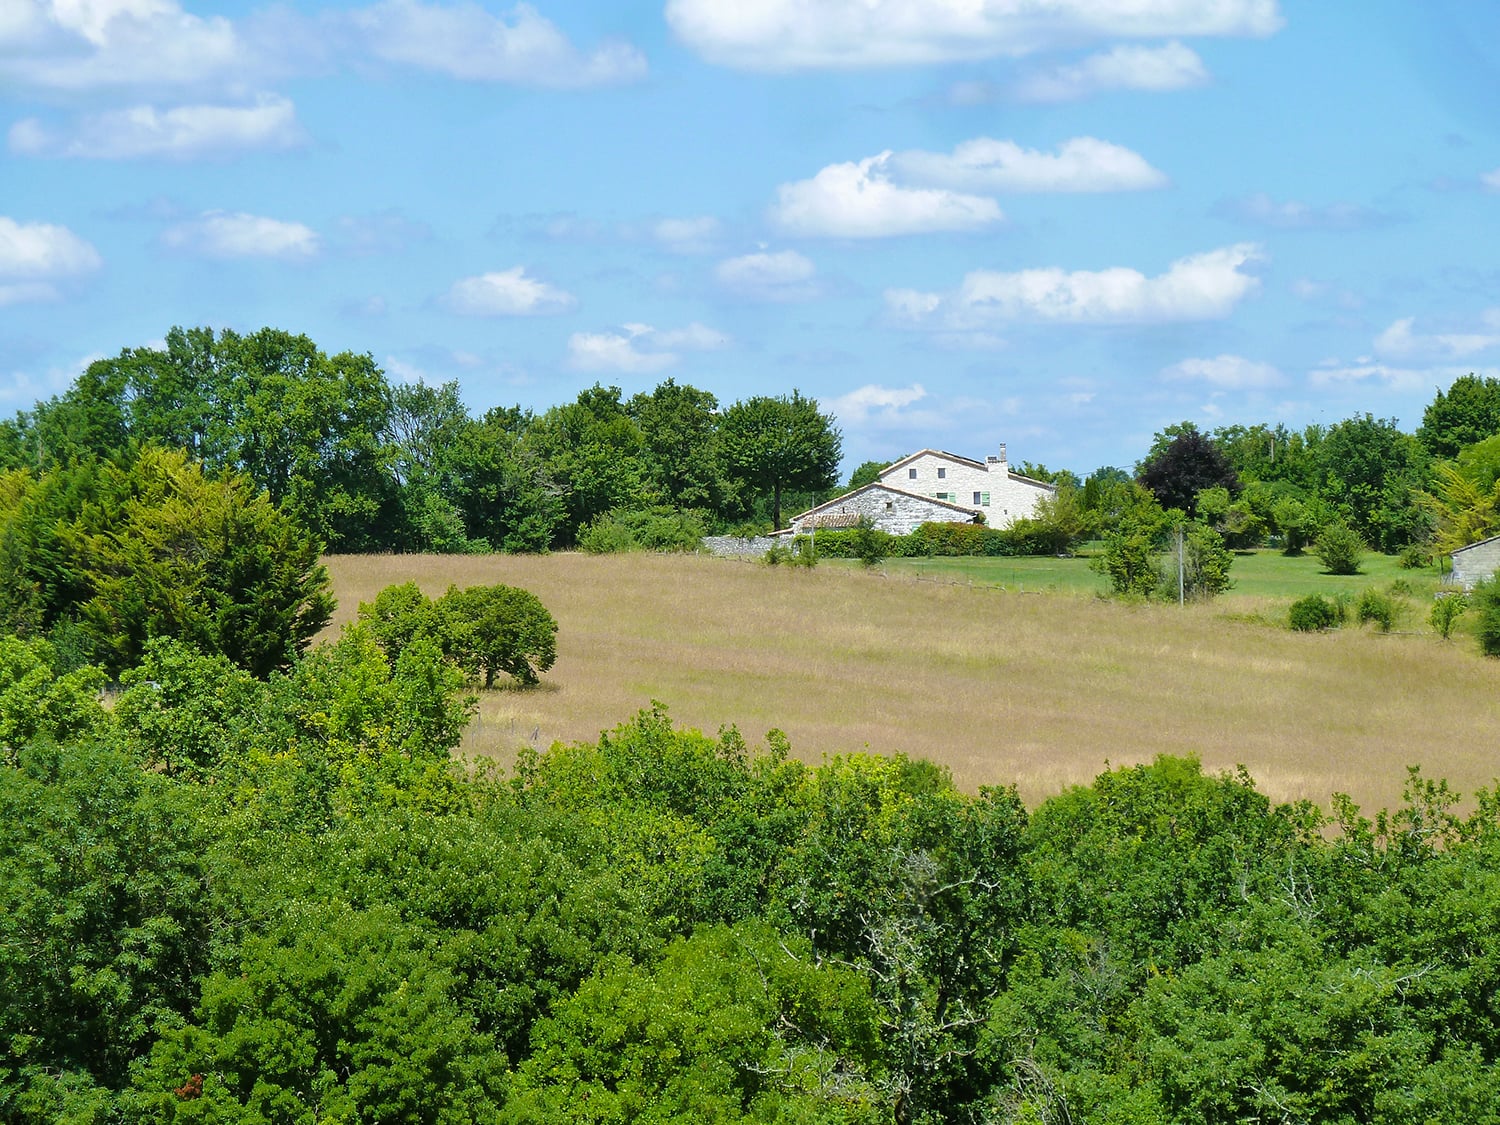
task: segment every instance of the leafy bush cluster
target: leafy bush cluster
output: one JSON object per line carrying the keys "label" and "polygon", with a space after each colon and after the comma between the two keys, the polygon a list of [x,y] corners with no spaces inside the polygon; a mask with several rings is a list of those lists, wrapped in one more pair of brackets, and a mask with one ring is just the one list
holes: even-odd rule
{"label": "leafy bush cluster", "polygon": [[1500,1098],[1500,1037],[1490,1001],[1500,983],[1500,797],[1482,792],[1462,819],[1446,786],[1411,775],[1403,808],[1368,821],[1345,801],[1331,825],[1309,806],[1273,806],[1244,774],[1211,776],[1184,758],[1114,770],[1027,811],[1010,788],[962,794],[929,763],[856,755],[804,766],[775,731],[757,752],[731,729],[714,738],[675,728],[658,707],[598,739],[522,756],[511,779],[456,770],[447,759],[465,715],[457,672],[423,643],[409,643],[392,666],[369,621],[266,681],[175,641],[155,639],[112,711],[94,699],[97,670],[55,671],[47,643],[0,639],[0,1063],[0,1120],[96,1122],[491,1122],[796,1121],[888,1125],[982,1120],[1157,1125],[1241,1121],[1492,1121]]}
{"label": "leafy bush cluster", "polygon": [[1106,538],[1104,552],[1092,560],[1091,567],[1109,579],[1113,594],[1129,597],[1177,599],[1180,590],[1184,599],[1209,600],[1231,587],[1230,570],[1234,559],[1218,532],[1198,521],[1178,525],[1172,515],[1153,505],[1140,505],[1121,518],[1116,530]]}
{"label": "leafy bush cluster", "polygon": [[1292,603],[1289,612],[1290,628],[1295,631],[1312,632],[1336,627],[1342,620],[1342,609],[1334,600],[1312,593]]}
{"label": "leafy bush cluster", "polygon": [[184,453],[149,446],[115,462],[81,458],[38,474],[22,469],[0,474],[0,627],[24,636],[53,638],[72,663],[95,662],[114,675],[139,663],[151,638],[178,637],[261,676],[288,665],[329,619],[334,605],[318,539],[239,474],[210,475]]}
{"label": "leafy bush cluster", "polygon": [[[1009,557],[1055,554],[1066,550],[1070,545],[1069,538],[1029,520],[1019,520],[1004,529],[990,528],[980,524],[927,522],[905,535],[895,535],[871,528],[877,538],[879,558],[896,558],[974,556]],[[817,549],[824,558],[859,558],[860,529],[818,531],[816,535]]]}
{"label": "leafy bush cluster", "polygon": [[699,513],[661,508],[646,510],[615,509],[596,519],[579,532],[578,549],[595,554],[605,554],[639,550],[661,552],[693,552],[701,549],[706,527]]}

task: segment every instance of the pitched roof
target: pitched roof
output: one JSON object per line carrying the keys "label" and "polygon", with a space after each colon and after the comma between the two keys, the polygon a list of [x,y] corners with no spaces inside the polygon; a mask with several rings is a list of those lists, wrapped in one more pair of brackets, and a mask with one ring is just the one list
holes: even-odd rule
{"label": "pitched roof", "polygon": [[940,450],[925,448],[894,462],[882,470],[882,475],[903,466],[908,462],[926,455],[930,455],[947,459],[951,461],[982,470],[987,468],[986,463]]}
{"label": "pitched roof", "polygon": [[[924,448],[889,465],[880,472],[882,477],[904,466],[909,462],[928,455],[945,459],[958,464],[988,472],[990,464],[944,451],[928,448]],[[1008,462],[994,462],[1006,465],[1009,479],[1043,489],[1052,492],[1056,492],[1056,485],[1034,479],[1009,469]]]}
{"label": "pitched roof", "polygon": [[1449,555],[1456,555],[1482,545],[1488,544],[1496,540],[1500,540],[1500,534],[1492,535],[1472,543],[1454,549]]}

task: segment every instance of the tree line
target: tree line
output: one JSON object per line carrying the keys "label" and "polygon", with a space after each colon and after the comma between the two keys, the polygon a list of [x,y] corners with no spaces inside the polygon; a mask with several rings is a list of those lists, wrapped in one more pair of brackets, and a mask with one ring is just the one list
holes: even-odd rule
{"label": "tree line", "polygon": [[333,551],[536,551],[574,546],[588,526],[613,512],[685,512],[706,529],[724,530],[749,522],[780,523],[785,504],[809,500],[835,484],[842,439],[833,419],[802,393],[752,397],[722,407],[711,393],[670,380],[626,399],[618,388],[595,386],[538,415],[518,407],[495,407],[474,418],[460,398],[458,386],[392,383],[369,355],[324,353],[307,337],[267,328],[251,334],[173,327],[161,348],[134,348],[90,364],[68,390],[0,424],[0,467],[42,473],[83,460],[129,461],[143,447],[181,450],[211,474],[238,473]]}
{"label": "tree line", "polygon": [[1402,807],[1370,818],[1341,798],[1329,819],[1307,804],[1274,805],[1244,772],[1213,775],[1188,758],[1115,769],[1027,810],[1010,787],[963,794],[931,763],[857,754],[804,765],[774,730],[757,749],[731,729],[712,736],[677,728],[659,706],[589,742],[522,755],[511,777],[450,761],[469,710],[458,670],[425,638],[384,649],[371,616],[267,679],[176,640],[153,638],[110,709],[98,703],[99,668],[58,669],[49,643],[0,637],[0,1122],[216,1123],[764,1122],[1223,1125],[1240,1121],[1500,1122],[1500,797],[1484,791],[1460,817],[1454,792],[1412,771]]}

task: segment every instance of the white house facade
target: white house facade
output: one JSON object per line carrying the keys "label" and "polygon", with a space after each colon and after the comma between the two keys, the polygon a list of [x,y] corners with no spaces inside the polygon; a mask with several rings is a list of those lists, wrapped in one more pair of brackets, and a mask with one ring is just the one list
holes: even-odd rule
{"label": "white house facade", "polygon": [[877,482],[861,487],[793,517],[785,533],[803,533],[819,528],[854,527],[862,517],[869,519],[875,527],[893,534],[907,534],[925,522],[982,522],[991,527],[1004,528],[1017,520],[1034,516],[1037,501],[1054,493],[1056,487],[1010,471],[1003,444],[998,455],[979,461],[927,448],[899,460],[882,471]]}
{"label": "white house facade", "polygon": [[989,456],[983,462],[932,449],[924,449],[894,463],[880,474],[880,482],[894,488],[954,504],[983,515],[988,526],[1002,529],[1019,519],[1033,517],[1038,500],[1055,493],[1055,486],[1012,472],[1006,458],[1006,449],[1002,443],[998,456]]}

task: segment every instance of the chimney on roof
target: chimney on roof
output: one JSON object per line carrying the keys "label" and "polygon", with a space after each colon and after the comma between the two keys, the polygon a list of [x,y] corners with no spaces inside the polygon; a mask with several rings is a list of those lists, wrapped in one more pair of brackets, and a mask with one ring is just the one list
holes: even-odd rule
{"label": "chimney on roof", "polygon": [[1005,464],[1007,461],[1007,453],[1006,444],[1002,442],[999,446],[999,455],[998,459],[1001,464]]}

